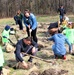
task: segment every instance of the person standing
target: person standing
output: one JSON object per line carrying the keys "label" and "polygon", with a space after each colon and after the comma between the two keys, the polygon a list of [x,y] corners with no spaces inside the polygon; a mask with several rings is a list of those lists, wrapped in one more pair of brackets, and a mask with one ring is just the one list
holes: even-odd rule
{"label": "person standing", "polygon": [[60,12],[60,21],[61,23],[64,16],[66,13],[66,11],[63,5],[61,5],[59,9],[58,10],[59,14]]}
{"label": "person standing", "polygon": [[36,43],[38,41],[37,38],[36,34],[37,30],[37,21],[35,16],[32,12],[31,14],[30,12],[27,8],[24,13],[24,17],[23,20],[26,27],[26,29],[28,37],[31,36]]}
{"label": "person standing", "polygon": [[22,23],[23,15],[19,9],[14,17],[14,19],[16,23],[16,26],[18,24],[19,25],[19,29],[22,30],[23,30],[23,24]]}

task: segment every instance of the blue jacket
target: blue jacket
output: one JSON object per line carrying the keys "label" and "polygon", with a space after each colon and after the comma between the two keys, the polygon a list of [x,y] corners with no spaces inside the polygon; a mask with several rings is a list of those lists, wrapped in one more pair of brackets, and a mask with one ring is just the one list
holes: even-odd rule
{"label": "blue jacket", "polygon": [[59,33],[57,34],[56,34],[49,38],[47,39],[53,41],[54,43],[53,47],[52,47],[54,54],[59,55],[65,55],[66,54],[65,41],[69,46],[69,51],[72,50],[71,47],[72,49],[71,44],[66,37],[67,36],[62,35],[64,34]]}
{"label": "blue jacket", "polygon": [[23,21],[24,19],[24,24],[25,24],[27,28],[29,24],[30,26],[31,24],[31,29],[33,30],[37,28],[37,21],[35,16],[33,15],[35,14],[30,13],[30,17],[28,18],[27,19],[24,15]]}

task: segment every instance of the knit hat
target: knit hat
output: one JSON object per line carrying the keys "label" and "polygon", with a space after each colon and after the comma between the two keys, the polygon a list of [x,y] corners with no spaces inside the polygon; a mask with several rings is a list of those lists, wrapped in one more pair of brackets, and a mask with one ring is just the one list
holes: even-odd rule
{"label": "knit hat", "polygon": [[7,26],[6,24],[5,29],[7,32],[10,28],[10,26],[8,25]]}

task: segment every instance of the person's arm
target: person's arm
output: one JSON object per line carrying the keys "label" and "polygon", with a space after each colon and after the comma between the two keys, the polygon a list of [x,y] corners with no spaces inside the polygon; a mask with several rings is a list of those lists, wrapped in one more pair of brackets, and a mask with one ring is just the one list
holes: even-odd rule
{"label": "person's arm", "polygon": [[66,35],[66,28],[65,31],[64,29],[62,33],[65,35]]}
{"label": "person's arm", "polygon": [[17,26],[18,23],[18,16],[16,15],[15,14],[14,19]]}
{"label": "person's arm", "polygon": [[28,69],[28,64],[24,61],[22,61],[22,64],[25,69]]}
{"label": "person's arm", "polygon": [[18,43],[16,46],[16,53],[15,51],[16,56],[22,64],[24,68],[28,69],[26,68],[28,68],[28,64],[24,61],[20,54],[21,52],[21,47]]}
{"label": "person's arm", "polygon": [[15,22],[17,19],[17,15],[15,15],[14,18]]}
{"label": "person's arm", "polygon": [[52,41],[53,40],[53,36],[47,39],[48,40]]}
{"label": "person's arm", "polygon": [[24,15],[25,14],[21,13],[21,19],[23,20]]}
{"label": "person's arm", "polygon": [[33,14],[31,17],[32,22],[32,26],[31,29],[34,30],[37,26],[37,21],[35,16]]}
{"label": "person's arm", "polygon": [[38,48],[38,44],[34,41],[32,39],[32,45],[36,48]]}
{"label": "person's arm", "polygon": [[20,60],[18,61],[23,62],[24,61],[20,54],[21,52],[21,47],[18,43],[16,46],[16,52],[15,50],[16,57]]}
{"label": "person's arm", "polygon": [[28,24],[26,22],[26,18],[24,17],[23,16],[22,23],[24,23],[27,28],[28,26]]}
{"label": "person's arm", "polygon": [[67,38],[65,38],[66,43],[69,45],[69,51],[71,54],[72,49],[72,45],[71,44]]}

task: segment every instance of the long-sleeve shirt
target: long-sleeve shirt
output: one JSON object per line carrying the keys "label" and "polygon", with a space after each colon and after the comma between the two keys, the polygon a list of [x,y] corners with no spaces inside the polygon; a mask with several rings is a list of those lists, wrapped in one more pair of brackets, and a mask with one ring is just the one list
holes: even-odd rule
{"label": "long-sleeve shirt", "polygon": [[70,43],[74,44],[74,29],[70,29],[68,28],[63,31],[63,32],[69,40],[70,42]]}
{"label": "long-sleeve shirt", "polygon": [[[8,43],[9,41],[7,38],[9,38],[9,36],[10,28],[7,32],[4,28],[4,31],[2,32],[2,42],[4,43]],[[6,38],[3,37],[3,36],[8,37]]]}
{"label": "long-sleeve shirt", "polygon": [[31,45],[27,45],[23,42],[23,39],[21,39],[21,41],[20,39],[16,45],[16,48],[15,53],[16,57],[20,60],[18,61],[21,61],[22,63],[23,59],[20,54],[22,53],[20,52],[22,52],[26,53],[28,49],[29,49],[32,44],[33,47],[37,48],[38,46],[38,44],[36,42],[32,41]]}
{"label": "long-sleeve shirt", "polygon": [[66,15],[66,12],[64,8],[59,8],[58,10],[60,13],[60,15],[64,16],[65,13]]}
{"label": "long-sleeve shirt", "polygon": [[65,41],[69,46],[69,50],[72,50],[71,44],[68,40],[67,37],[62,34],[59,33],[54,35],[51,37],[47,39],[50,40],[54,42],[54,47],[53,52],[54,50],[54,54],[61,55],[65,55],[66,54]]}
{"label": "long-sleeve shirt", "polygon": [[30,25],[32,30],[35,30],[37,27],[37,21],[35,16],[33,15],[35,14],[30,13],[30,17],[28,17],[28,18],[24,16],[23,20],[25,25],[26,25],[27,28],[29,24]]}
{"label": "long-sleeve shirt", "polygon": [[19,20],[20,21],[22,22],[24,16],[21,12],[18,16],[17,13],[14,17],[14,19],[16,23],[17,25]]}
{"label": "long-sleeve shirt", "polygon": [[0,47],[0,67],[2,67],[4,63],[4,58],[1,46]]}
{"label": "long-sleeve shirt", "polygon": [[18,15],[16,14],[14,17],[15,21],[18,20],[22,20],[24,15],[21,13]]}

